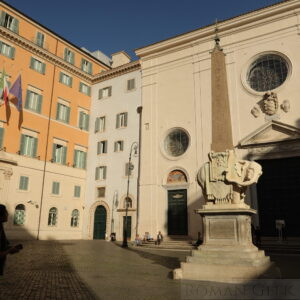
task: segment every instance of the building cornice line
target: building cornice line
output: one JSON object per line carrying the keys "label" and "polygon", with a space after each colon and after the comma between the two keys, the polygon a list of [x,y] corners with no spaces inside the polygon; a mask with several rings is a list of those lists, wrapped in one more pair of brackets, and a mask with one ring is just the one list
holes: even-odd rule
{"label": "building cornice line", "polygon": [[[268,18],[271,19],[278,19],[280,14],[288,13],[290,15],[295,15],[300,8],[300,0],[289,0],[284,2],[270,6],[222,21],[218,23],[219,33],[225,34],[229,31],[238,27],[243,30],[247,29],[247,25],[255,22],[264,21]],[[167,49],[172,47],[181,45],[187,43],[192,42],[198,39],[212,39],[212,36],[214,36],[215,25],[209,25],[201,28],[196,29],[192,31],[175,36],[165,40],[143,47],[136,49],[135,52],[139,57],[150,56],[150,55]]]}
{"label": "building cornice line", "polygon": [[93,75],[89,75],[78,68],[68,63],[62,59],[46,50],[36,45],[32,42],[7,29],[3,27],[0,27],[0,36],[5,38],[11,42],[12,42],[34,54],[59,67],[71,73],[76,76],[77,76],[91,84],[92,83]]}
{"label": "building cornice line", "polygon": [[140,69],[140,64],[139,60],[137,60],[110,70],[104,71],[101,72],[101,73],[94,75],[92,82],[93,84],[107,80],[133,71]]}

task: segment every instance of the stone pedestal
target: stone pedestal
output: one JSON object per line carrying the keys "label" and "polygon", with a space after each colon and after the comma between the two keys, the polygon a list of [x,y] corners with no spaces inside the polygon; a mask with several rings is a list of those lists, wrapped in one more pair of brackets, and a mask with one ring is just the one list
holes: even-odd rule
{"label": "stone pedestal", "polygon": [[204,240],[202,245],[196,250],[192,250],[192,255],[186,258],[186,262],[181,263],[181,269],[174,269],[174,279],[201,280],[205,281],[226,282],[230,283],[243,282],[253,279],[262,278],[280,278],[280,273],[278,268],[271,262],[269,257],[265,256],[264,252],[253,245],[251,231],[251,216],[257,212],[244,204],[240,205],[207,205],[202,209],[195,211],[202,216],[204,228]]}

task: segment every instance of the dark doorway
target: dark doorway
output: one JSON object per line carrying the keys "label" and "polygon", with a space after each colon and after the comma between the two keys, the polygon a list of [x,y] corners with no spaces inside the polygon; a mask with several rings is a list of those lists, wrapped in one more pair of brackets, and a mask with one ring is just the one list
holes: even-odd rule
{"label": "dark doorway", "polygon": [[100,205],[101,206],[97,206],[94,216],[94,231],[93,238],[96,239],[105,239],[106,228],[106,224],[107,216],[106,210],[104,206]]}
{"label": "dark doorway", "polygon": [[[127,216],[127,239],[130,240],[131,240],[131,216]],[[125,229],[126,217],[125,215],[123,218],[123,229]],[[124,236],[124,233],[123,234]]]}
{"label": "dark doorway", "polygon": [[168,235],[187,235],[187,190],[183,189],[185,190],[172,190],[168,191]]}
{"label": "dark doorway", "polygon": [[293,157],[295,158],[290,158],[267,160],[262,160],[258,161],[262,166],[263,173],[258,181],[257,188],[258,205],[261,233],[263,236],[276,236],[278,233],[275,224],[275,220],[285,220],[285,232],[286,236],[295,237],[300,237],[300,178],[299,174],[300,166],[300,157]]}

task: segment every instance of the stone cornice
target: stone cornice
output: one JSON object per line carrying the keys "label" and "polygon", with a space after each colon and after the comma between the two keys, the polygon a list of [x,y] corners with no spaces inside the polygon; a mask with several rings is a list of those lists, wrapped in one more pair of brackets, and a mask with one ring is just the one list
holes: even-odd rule
{"label": "stone cornice", "polygon": [[[244,31],[249,25],[251,26],[255,22],[265,21],[266,18],[275,19],[279,17],[278,15],[288,12],[292,15],[296,15],[298,10],[300,9],[300,0],[288,0],[277,4],[276,4],[241,15],[218,23],[219,35],[225,34],[231,30],[244,26]],[[189,43],[195,41],[195,40],[211,38],[215,33],[215,25],[210,25],[185,33],[170,38],[147,46],[135,49],[136,56],[143,57],[177,46]]]}
{"label": "stone cornice", "polygon": [[104,71],[94,76],[92,82],[93,84],[107,80],[133,71],[140,69],[140,63],[138,60],[129,63],[110,70]]}
{"label": "stone cornice", "polygon": [[36,55],[49,62],[69,72],[83,80],[84,80],[91,84],[94,76],[88,74],[84,72],[80,69],[71,64],[70,64],[54,54],[38,46],[32,42],[9,30],[4,27],[0,26],[0,36],[32,53],[32,54]]}

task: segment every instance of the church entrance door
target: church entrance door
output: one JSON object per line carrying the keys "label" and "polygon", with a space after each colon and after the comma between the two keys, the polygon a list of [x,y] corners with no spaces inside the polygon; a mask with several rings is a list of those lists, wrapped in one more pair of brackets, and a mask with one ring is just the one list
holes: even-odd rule
{"label": "church entrance door", "polygon": [[187,229],[187,192],[186,188],[181,190],[169,190],[168,193],[168,235],[187,235],[188,230]]}
{"label": "church entrance door", "polygon": [[94,218],[94,230],[93,239],[105,239],[106,228],[106,224],[107,214],[105,207],[101,205],[98,205],[95,211]]}
{"label": "church entrance door", "polygon": [[300,207],[300,178],[299,174],[300,166],[300,157],[295,157],[291,158],[266,160],[261,160],[257,162],[262,165],[263,174],[258,181],[257,187],[258,209],[260,223],[261,235],[266,236],[277,236],[278,234],[275,224],[277,220],[284,220],[286,225],[284,230],[287,236],[294,237],[300,237],[300,219],[299,215]]}

